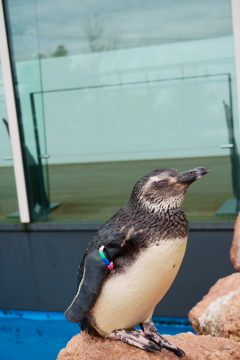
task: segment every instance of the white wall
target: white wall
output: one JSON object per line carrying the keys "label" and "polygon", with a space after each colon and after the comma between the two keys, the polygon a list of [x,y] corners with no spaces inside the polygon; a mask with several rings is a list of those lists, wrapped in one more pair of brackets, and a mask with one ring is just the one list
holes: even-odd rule
{"label": "white wall", "polygon": [[[38,112],[38,122],[42,153],[50,153],[49,163],[65,163],[185,157],[218,156],[230,154],[228,149],[220,149],[220,145],[228,143],[228,135],[223,105],[223,101],[229,103],[229,92],[227,76],[221,76],[193,79],[188,77],[230,73],[233,80],[234,117],[236,128],[235,132],[238,137],[233,41],[232,37],[220,38],[141,48],[121,50],[57,58],[42,59],[41,63],[45,124],[45,130],[40,95],[34,95]],[[36,157],[29,93],[40,90],[40,75],[38,62],[30,61],[17,64],[21,93],[21,101],[28,146],[32,154]],[[0,153],[6,155],[9,141],[5,129],[0,132]],[[157,81],[184,77],[186,80]],[[0,166],[7,166],[1,155]],[[45,147],[44,134],[46,130],[47,151]],[[48,90],[64,90],[59,92]]]}

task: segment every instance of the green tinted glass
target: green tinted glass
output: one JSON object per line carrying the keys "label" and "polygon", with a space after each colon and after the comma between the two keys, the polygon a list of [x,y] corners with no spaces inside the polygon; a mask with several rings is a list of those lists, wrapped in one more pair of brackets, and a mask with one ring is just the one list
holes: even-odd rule
{"label": "green tinted glass", "polygon": [[16,191],[14,176],[12,155],[9,134],[7,113],[6,111],[5,94],[3,86],[2,70],[0,64],[0,129],[1,127],[0,136],[0,221],[14,221],[16,214],[18,215],[18,207]]}
{"label": "green tinted glass", "polygon": [[39,45],[38,26],[36,18],[36,2],[32,0],[27,0],[20,2],[14,0],[4,1],[8,33],[14,83],[14,87],[16,102],[24,164],[25,175],[26,179],[29,205],[31,220],[46,220],[50,209],[49,191],[48,182],[48,176],[46,163],[47,155],[45,137],[44,113],[43,106],[42,97],[38,97],[36,101],[33,100],[33,93],[42,90],[41,73],[41,65],[39,59]]}
{"label": "green tinted glass", "polygon": [[134,183],[145,174],[157,168],[171,167],[183,171],[199,166],[210,167],[209,175],[189,188],[183,206],[190,220],[227,220],[235,217],[239,195],[238,127],[233,44],[230,0],[210,1],[188,1],[184,0],[164,1],[93,1],[81,2],[74,0],[53,2],[48,0],[19,2],[11,0],[9,8],[12,16],[13,39],[18,80],[24,132],[28,148],[38,166],[36,188],[41,189],[41,200],[31,206],[41,214],[41,208],[50,210],[47,163],[48,156],[51,203],[61,205],[49,214],[49,220],[89,220],[106,219],[128,200]]}

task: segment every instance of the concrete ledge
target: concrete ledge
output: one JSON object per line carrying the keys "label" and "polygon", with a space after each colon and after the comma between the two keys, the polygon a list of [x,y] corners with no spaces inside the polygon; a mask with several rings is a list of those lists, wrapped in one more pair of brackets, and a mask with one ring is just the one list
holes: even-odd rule
{"label": "concrete ledge", "polygon": [[205,222],[190,222],[189,225],[190,230],[232,230],[234,229],[235,221],[211,221],[207,222],[207,221]]}
{"label": "concrete ledge", "polygon": [[[12,223],[0,223],[0,231],[8,231],[6,232],[13,231],[47,231],[98,231],[105,221],[98,222],[87,222],[65,223],[59,222],[51,223],[53,222],[32,223],[28,224]],[[227,222],[219,221],[220,222],[214,221],[207,222],[190,222],[189,224],[190,230],[233,230],[235,222],[233,221],[225,221]]]}
{"label": "concrete ledge", "polygon": [[26,231],[25,225],[20,223],[0,223],[0,232],[7,231],[5,232],[14,231]]}

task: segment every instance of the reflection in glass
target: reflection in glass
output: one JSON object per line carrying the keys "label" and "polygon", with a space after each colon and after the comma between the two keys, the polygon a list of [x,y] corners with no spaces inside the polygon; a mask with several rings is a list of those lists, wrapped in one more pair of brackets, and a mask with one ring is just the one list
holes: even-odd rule
{"label": "reflection in glass", "polygon": [[14,176],[12,156],[11,148],[6,118],[7,118],[6,110],[5,95],[4,91],[2,75],[1,66],[0,67],[0,130],[0,193],[0,221],[4,221],[12,219],[14,219],[10,216],[18,210],[17,197]]}
{"label": "reflection in glass", "polygon": [[169,1],[163,0],[142,0],[118,0],[114,1],[104,0],[100,1],[90,0],[79,3],[79,0],[58,1],[58,6],[52,1],[46,0],[36,1],[36,14],[34,18],[33,14],[34,2],[27,1],[7,0],[11,5],[14,20],[16,25],[13,30],[17,43],[15,44],[17,61],[36,59],[35,35],[37,26],[40,43],[40,49],[39,53],[42,59],[61,56],[68,56],[98,52],[116,51],[122,49],[131,49],[145,47],[153,47],[157,45],[178,43],[197,40],[218,38],[232,35],[231,10],[230,0],[218,0],[218,2],[205,0],[200,1],[180,0]]}
{"label": "reflection in glass", "polygon": [[[46,155],[45,134],[40,129],[44,127],[43,106],[42,102],[32,106],[30,92],[34,89],[41,90],[41,72],[39,60],[23,63],[18,61],[18,54],[22,52],[26,52],[26,47],[19,48],[19,29],[21,29],[22,21],[26,20],[24,16],[19,18],[18,5],[16,1],[10,0],[5,2],[5,13],[7,21],[7,31],[8,33],[14,83],[14,87],[21,141],[28,198],[31,220],[46,220],[50,209],[47,168],[43,163],[43,159]],[[28,51],[35,52],[35,59],[38,59],[38,37],[36,19],[36,3],[32,0],[24,1],[25,15],[27,14],[31,20],[29,23],[28,35],[31,39],[28,46]],[[26,41],[26,34],[20,35],[20,37]],[[35,114],[38,110],[38,117],[37,121]],[[22,71],[23,67],[26,72]]]}
{"label": "reflection in glass", "polygon": [[[211,171],[208,177],[190,188],[183,205],[189,218],[193,220],[234,219],[239,201],[239,163],[238,154],[239,144],[234,61],[230,0],[210,1],[163,0],[137,1],[123,0],[98,2],[91,0],[80,4],[77,0],[59,1],[58,6],[52,1],[46,0],[36,1],[25,0],[20,3],[15,0],[9,0],[11,32],[18,85],[18,89],[25,148],[31,155],[35,163],[26,160],[28,174],[31,168],[37,177],[33,181],[29,173],[29,189],[41,189],[39,195],[42,200],[32,200],[33,217],[40,219],[41,208],[49,210],[50,199],[56,203],[61,202],[62,206],[50,214],[50,219],[75,219],[87,220],[106,219],[128,200],[133,185],[140,177],[156,168],[172,167],[181,171],[200,166],[208,166]],[[48,160],[49,166],[50,194],[48,184]]]}

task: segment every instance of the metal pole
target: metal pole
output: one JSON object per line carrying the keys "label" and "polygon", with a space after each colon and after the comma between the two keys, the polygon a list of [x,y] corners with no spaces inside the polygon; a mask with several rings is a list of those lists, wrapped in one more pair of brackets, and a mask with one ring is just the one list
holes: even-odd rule
{"label": "metal pole", "polygon": [[23,161],[20,138],[15,99],[14,92],[14,88],[13,81],[10,58],[9,47],[6,28],[6,24],[4,11],[3,0],[1,0],[0,3],[0,52],[2,71],[5,94],[6,104],[8,116],[9,129],[13,160],[14,171],[20,217],[20,221],[23,223],[30,223],[30,217],[27,193],[26,183],[24,170]]}
{"label": "metal pole", "polygon": [[[232,11],[232,15],[233,35],[234,43],[235,59],[236,79],[237,96],[238,110],[238,118],[240,122],[240,1],[240,0],[231,0]],[[240,129],[240,123],[239,124],[239,131]]]}

